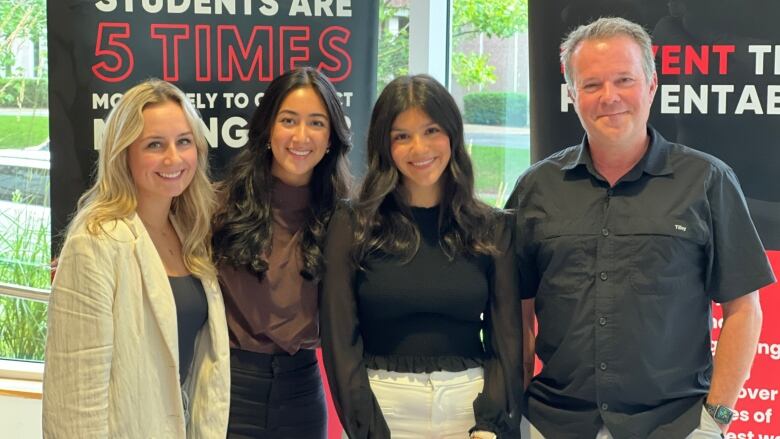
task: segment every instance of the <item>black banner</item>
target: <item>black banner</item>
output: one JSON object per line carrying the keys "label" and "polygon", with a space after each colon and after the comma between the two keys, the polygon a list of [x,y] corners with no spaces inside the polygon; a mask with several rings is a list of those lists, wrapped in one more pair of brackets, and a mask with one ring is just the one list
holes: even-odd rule
{"label": "black banner", "polygon": [[583,131],[566,94],[559,58],[559,45],[565,35],[577,26],[603,16],[621,16],[643,25],[653,37],[659,82],[650,122],[668,139],[679,142],[716,156],[730,165],[738,175],[756,226],[767,249],[780,251],[780,187],[776,176],[780,171],[780,28],[780,2],[772,0],[744,0],[737,2],[725,0],[529,0],[529,19],[531,99],[531,159],[535,161],[582,140]]}
{"label": "black banner", "polygon": [[272,78],[294,67],[306,65],[316,67],[335,84],[352,127],[355,146],[349,158],[358,166],[364,162],[364,139],[375,91],[378,20],[378,1],[371,0],[48,0],[51,167],[53,255],[57,253],[62,241],[61,232],[66,225],[80,195],[90,184],[97,154],[95,143],[103,128],[103,119],[124,91],[144,79],[156,77],[173,82],[185,92],[200,111],[207,128],[212,167],[217,178],[227,162],[245,142],[248,123],[257,101]]}

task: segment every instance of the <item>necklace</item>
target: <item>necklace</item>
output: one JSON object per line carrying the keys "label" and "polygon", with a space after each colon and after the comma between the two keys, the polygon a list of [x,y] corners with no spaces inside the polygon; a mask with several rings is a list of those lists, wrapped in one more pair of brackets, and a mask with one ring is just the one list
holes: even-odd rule
{"label": "necklace", "polygon": [[145,223],[144,224],[155,246],[160,253],[166,253],[175,258],[179,252],[180,246],[181,245],[175,233],[171,234],[169,229],[173,228],[171,224],[167,222],[168,227],[158,228],[151,227]]}

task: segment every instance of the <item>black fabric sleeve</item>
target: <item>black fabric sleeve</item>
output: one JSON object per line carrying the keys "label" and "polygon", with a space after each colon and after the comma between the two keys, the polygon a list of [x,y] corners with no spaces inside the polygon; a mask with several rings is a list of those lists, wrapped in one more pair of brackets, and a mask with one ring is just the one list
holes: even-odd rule
{"label": "black fabric sleeve", "polygon": [[497,227],[497,245],[499,252],[493,259],[488,310],[485,314],[485,325],[484,340],[486,352],[486,358],[484,362],[484,388],[473,403],[476,425],[472,430],[482,430],[494,432],[501,438],[519,437],[519,428],[523,390],[522,337],[522,317],[518,278],[513,246],[511,216],[502,214]]}
{"label": "black fabric sleeve", "polygon": [[325,260],[325,274],[323,278],[320,300],[320,318],[323,359],[333,400],[342,425],[350,439],[390,439],[390,432],[379,406],[370,388],[367,372],[363,359],[363,342],[359,326],[355,287],[355,269],[351,263],[350,252],[353,240],[351,216],[347,208],[340,208],[331,220],[327,234],[324,254]]}
{"label": "black fabric sleeve", "polygon": [[707,248],[708,260],[705,289],[712,299],[717,302],[726,302],[752,292],[774,282],[774,277],[764,249],[748,211],[747,205],[734,172],[726,164],[716,163],[712,166],[712,170],[707,186],[707,197],[710,207],[710,239]]}

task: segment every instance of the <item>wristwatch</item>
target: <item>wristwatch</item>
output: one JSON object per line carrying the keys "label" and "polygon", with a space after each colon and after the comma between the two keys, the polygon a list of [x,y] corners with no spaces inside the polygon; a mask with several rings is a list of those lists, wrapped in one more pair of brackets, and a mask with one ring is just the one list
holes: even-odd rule
{"label": "wristwatch", "polygon": [[729,424],[735,417],[738,413],[736,411],[728,407],[721,405],[716,405],[705,403],[704,406],[706,410],[709,414],[716,422],[720,424],[725,425]]}

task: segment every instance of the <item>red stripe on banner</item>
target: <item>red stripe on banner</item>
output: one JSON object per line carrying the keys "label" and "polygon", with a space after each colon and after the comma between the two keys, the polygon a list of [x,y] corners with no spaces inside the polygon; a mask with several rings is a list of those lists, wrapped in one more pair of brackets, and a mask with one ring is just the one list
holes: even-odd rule
{"label": "red stripe on banner", "polygon": [[[739,417],[732,425],[725,437],[729,439],[780,439],[780,380],[776,377],[780,376],[780,314],[780,284],[776,283],[760,290],[760,297],[763,313],[763,326],[750,376],[742,390],[736,407]],[[720,306],[715,305],[713,309],[713,340],[717,340],[722,323]],[[780,278],[780,251],[769,251],[767,253],[776,278]]]}
{"label": "red stripe on banner", "polygon": [[332,400],[330,389],[323,363],[321,349],[317,349],[317,356],[327,403],[328,415],[328,439],[340,439],[343,430],[342,428]]}

